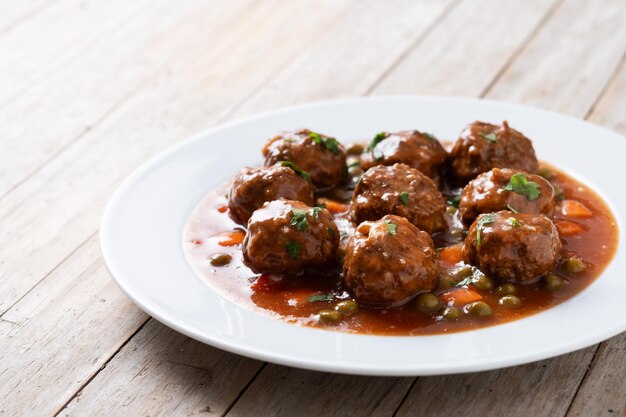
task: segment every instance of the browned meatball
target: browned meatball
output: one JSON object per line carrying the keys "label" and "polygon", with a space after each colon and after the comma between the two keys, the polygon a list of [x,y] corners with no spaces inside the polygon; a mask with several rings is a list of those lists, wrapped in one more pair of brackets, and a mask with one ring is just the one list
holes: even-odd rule
{"label": "browned meatball", "polygon": [[310,174],[312,182],[319,187],[328,187],[338,185],[345,179],[346,165],[346,155],[343,146],[333,138],[313,132],[307,129],[284,133],[273,137],[267,142],[262,151],[266,159],[264,165],[272,165],[279,161],[291,161]]}
{"label": "browned meatball", "polygon": [[453,173],[459,182],[465,183],[478,175],[495,167],[502,168],[509,168],[523,170],[534,174],[538,168],[538,162],[531,141],[521,133],[509,127],[508,123],[504,121],[501,126],[476,121],[467,126],[461,133],[451,152],[451,165]]}
{"label": "browned meatball", "polygon": [[371,141],[361,159],[363,168],[367,169],[377,165],[392,165],[396,163],[403,163],[417,169],[435,181],[439,181],[439,169],[447,158],[447,153],[439,141],[432,135],[413,130],[394,133],[380,133]]}
{"label": "browned meatball", "polygon": [[357,223],[379,219],[386,214],[395,214],[406,218],[417,227],[429,233],[442,230],[445,224],[444,219],[445,203],[443,197],[432,180],[416,169],[403,164],[396,164],[391,166],[376,166],[368,170],[362,177],[356,187],[352,198],[351,213],[353,220]]}
{"label": "browned meatball", "polygon": [[561,249],[561,244],[558,232],[552,221],[542,214],[514,213],[508,211],[499,212],[479,215],[471,226],[463,248],[463,257],[465,262],[476,266],[487,275],[505,281],[516,281],[520,283],[527,283],[553,270],[557,263]]}
{"label": "browned meatball", "polygon": [[536,175],[517,170],[496,168],[481,174],[470,182],[463,190],[460,202],[460,211],[462,219],[467,223],[471,223],[478,214],[510,209],[524,213],[540,213],[551,216],[554,208],[554,190],[551,184],[541,176]]}
{"label": "browned meatball", "polygon": [[276,200],[255,211],[250,218],[242,249],[245,261],[256,271],[284,274],[296,274],[306,269],[331,267],[336,266],[339,241],[339,233],[332,216],[328,210],[317,207],[311,207],[299,201],[283,200]]}
{"label": "browned meatball", "polygon": [[253,212],[263,206],[265,202],[276,200],[280,198],[299,201],[309,205],[313,205],[313,188],[310,182],[298,174],[292,169],[286,166],[274,165],[274,166],[255,168],[243,168],[234,179],[229,192],[228,203],[230,215],[237,223],[245,225]]}
{"label": "browned meatball", "polygon": [[348,243],[344,260],[344,282],[358,300],[365,304],[382,307],[403,304],[419,293],[432,290],[437,284],[439,272],[436,253],[430,236],[417,228],[403,217],[388,215],[377,221],[361,223]]}

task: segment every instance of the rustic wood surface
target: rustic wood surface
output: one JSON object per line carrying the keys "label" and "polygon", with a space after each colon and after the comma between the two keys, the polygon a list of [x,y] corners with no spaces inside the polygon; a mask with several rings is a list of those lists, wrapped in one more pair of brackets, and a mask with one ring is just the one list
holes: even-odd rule
{"label": "rustic wood surface", "polygon": [[622,0],[388,0],[301,0],[163,1],[23,0],[0,4],[0,327],[0,416],[110,415],[117,416],[219,415],[436,416],[626,416],[626,334],[577,352],[541,362],[491,372],[423,378],[358,377],[299,370],[240,357],[196,342],[154,321],[132,304],[112,282],[99,255],[98,226],[105,203],[119,184],[141,162],[199,130],[250,113],[319,99],[372,94],[428,94],[478,96],[525,103],[584,118],[626,135],[626,2]]}

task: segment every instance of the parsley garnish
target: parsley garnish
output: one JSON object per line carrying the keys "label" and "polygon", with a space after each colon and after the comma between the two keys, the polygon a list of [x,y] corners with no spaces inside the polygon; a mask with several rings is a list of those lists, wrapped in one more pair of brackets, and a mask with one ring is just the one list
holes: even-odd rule
{"label": "parsley garnish", "polygon": [[507,204],[507,208],[514,213],[519,213],[519,211],[515,209],[509,204]]}
{"label": "parsley garnish", "polygon": [[528,201],[532,201],[537,199],[541,193],[540,194],[539,185],[535,182],[529,181],[523,173],[518,173],[513,175],[510,179],[508,184],[504,188],[505,190],[510,191],[514,191],[515,193],[525,195]]}
{"label": "parsley garnish", "polygon": [[321,212],[322,208],[320,207],[314,207],[312,208],[313,216],[316,219],[314,220],[318,220],[319,213]]}
{"label": "parsley garnish", "polygon": [[361,162],[359,161],[357,161],[352,163],[347,166],[349,168],[361,168]]}
{"label": "parsley garnish", "polygon": [[290,161],[281,161],[277,164],[290,168],[298,175],[306,180],[310,182],[310,174],[307,172],[302,170],[299,166],[294,163]]}
{"label": "parsley garnish", "polygon": [[396,233],[397,225],[392,222],[391,220],[387,219],[386,218],[385,222],[387,226],[388,231],[390,235],[396,235]]}
{"label": "parsley garnish", "polygon": [[365,152],[369,152],[373,150],[376,146],[376,145],[382,141],[387,137],[386,133],[382,132],[377,134],[376,135],[369,143],[365,150]]}
{"label": "parsley garnish", "polygon": [[331,137],[327,138],[322,138],[320,134],[312,131],[309,135],[310,138],[314,140],[315,144],[326,146],[324,147],[335,155],[339,155],[340,152],[339,143],[336,139]]}
{"label": "parsley garnish", "polygon": [[332,236],[331,237],[335,238],[335,233],[333,228],[332,227],[328,227],[327,229],[328,233]]}
{"label": "parsley garnish", "polygon": [[483,215],[478,221],[477,225],[476,238],[476,245],[480,247],[481,241],[481,235],[482,231],[485,226],[494,222],[496,218],[496,216],[493,212],[489,214]]}
{"label": "parsley garnish", "polygon": [[330,301],[334,299],[334,295],[331,291],[330,293],[322,294],[324,293],[312,295],[307,297],[307,301],[310,302]]}
{"label": "parsley garnish", "polygon": [[452,206],[456,208],[459,208],[461,197],[461,195],[454,195],[446,200],[446,204],[450,206]]}
{"label": "parsley garnish", "polygon": [[300,256],[301,250],[301,246],[299,242],[295,241],[289,241],[285,243],[285,248],[290,258],[294,259],[298,259]]}
{"label": "parsley garnish", "polygon": [[480,132],[479,135],[485,139],[489,141],[494,143],[497,141],[497,137],[495,133],[492,132],[487,134]]}
{"label": "parsley garnish", "polygon": [[301,231],[305,231],[308,229],[309,225],[306,215],[307,214],[306,210],[298,209],[293,208],[292,211],[293,215],[291,220],[290,225],[295,226],[297,230]]}
{"label": "parsley garnish", "polygon": [[401,202],[404,206],[408,206],[409,200],[409,196],[408,192],[402,192],[399,197],[399,198]]}
{"label": "parsley garnish", "polygon": [[432,141],[436,140],[436,137],[431,133],[425,132],[421,132],[421,134],[427,138]]}
{"label": "parsley garnish", "polygon": [[513,227],[520,227],[520,224],[516,218],[512,217],[511,217],[506,221]]}

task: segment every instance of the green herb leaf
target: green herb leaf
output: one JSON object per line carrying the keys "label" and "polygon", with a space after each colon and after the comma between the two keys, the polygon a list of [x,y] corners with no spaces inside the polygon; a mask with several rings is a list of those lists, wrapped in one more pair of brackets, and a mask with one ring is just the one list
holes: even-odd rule
{"label": "green herb leaf", "polygon": [[476,231],[476,245],[480,247],[481,241],[481,235],[483,230],[485,226],[494,222],[495,222],[496,216],[494,213],[489,213],[491,214],[486,214],[481,217],[478,221]]}
{"label": "green herb leaf", "polygon": [[459,208],[461,197],[461,195],[454,195],[446,200],[446,204],[450,206],[452,206],[456,208]]}
{"label": "green herb leaf", "polygon": [[310,138],[314,140],[315,144],[320,145],[324,144],[323,143],[321,136],[317,133],[315,132],[311,132],[309,135]]}
{"label": "green herb leaf", "polygon": [[328,138],[324,140],[324,144],[325,148],[334,154],[334,155],[338,155],[340,154],[340,150],[339,143],[335,138]]}
{"label": "green herb leaf", "polygon": [[315,220],[318,220],[319,213],[323,210],[322,209],[321,207],[314,207],[310,210],[312,210],[313,216]]}
{"label": "green herb leaf", "polygon": [[514,213],[519,213],[519,211],[515,209],[509,204],[507,204],[507,208]]}
{"label": "green herb leaf", "polygon": [[497,141],[497,137],[495,133],[492,132],[487,134],[480,132],[479,135],[485,139],[489,141],[494,143]]}
{"label": "green herb leaf", "polygon": [[308,229],[309,225],[307,218],[307,214],[306,210],[298,209],[293,208],[292,211],[292,218],[289,225],[295,226],[296,229],[300,231],[305,231]]}
{"label": "green herb leaf", "polygon": [[474,278],[473,275],[462,280],[454,285],[456,287],[458,287],[470,285],[474,282]]}
{"label": "green herb leaf", "polygon": [[518,173],[513,175],[504,189],[508,191],[513,191],[518,194],[526,196],[527,200],[530,201],[536,200],[541,194],[538,183],[532,181],[528,181],[527,177],[523,173]]}
{"label": "green herb leaf", "polygon": [[421,132],[421,134],[427,138],[432,141],[437,140],[435,136],[431,133],[425,132]]}
{"label": "green herb leaf", "polygon": [[506,221],[513,227],[520,227],[520,224],[516,218],[512,217],[511,217]]}
{"label": "green herb leaf", "polygon": [[277,163],[283,166],[288,167],[292,169],[295,173],[306,180],[310,182],[311,181],[310,176],[311,175],[307,172],[302,170],[299,166],[294,163],[290,161],[281,161]]}
{"label": "green herb leaf", "polygon": [[359,161],[357,161],[352,163],[347,166],[349,168],[361,168],[361,162]]}
{"label": "green herb leaf", "polygon": [[387,219],[386,218],[385,222],[387,226],[388,231],[390,235],[396,235],[397,225],[392,222],[391,220]]}
{"label": "green herb leaf", "polygon": [[400,201],[404,206],[408,206],[409,200],[409,196],[408,192],[402,192],[399,197]]}
{"label": "green herb leaf", "polygon": [[331,237],[335,238],[335,232],[333,228],[332,227],[328,227],[327,229],[328,233],[332,236]]}
{"label": "green herb leaf", "polygon": [[330,293],[322,294],[324,293],[312,295],[307,297],[307,302],[311,302],[332,301],[334,299],[334,295],[331,291]]}
{"label": "green herb leaf", "polygon": [[294,259],[298,259],[300,257],[301,251],[301,246],[299,242],[295,241],[289,241],[285,243],[285,248],[290,258]]}
{"label": "green herb leaf", "polygon": [[365,150],[365,152],[369,152],[373,150],[376,146],[379,143],[384,140],[387,136],[387,134],[383,132],[381,132],[376,135],[369,143]]}

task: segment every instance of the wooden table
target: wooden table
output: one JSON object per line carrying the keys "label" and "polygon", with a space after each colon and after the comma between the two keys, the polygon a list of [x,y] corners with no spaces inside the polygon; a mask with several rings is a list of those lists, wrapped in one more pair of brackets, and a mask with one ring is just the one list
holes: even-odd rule
{"label": "wooden table", "polygon": [[[227,353],[191,340],[148,317],[120,292],[106,271],[99,252],[98,227],[104,205],[122,180],[144,160],[198,131],[224,121],[255,112],[313,100],[369,94],[428,94],[478,96],[530,104],[592,121],[626,135],[626,2],[622,0],[393,0],[389,1],[309,0],[188,0],[177,2],[166,0],[24,0],[2,2],[0,13],[0,415],[46,416],[277,415],[579,416],[626,415],[626,334],[577,352],[541,362],[492,372],[437,377],[403,378],[354,377],[306,371],[264,363]],[[563,138],[563,153],[567,156],[567,138]]]}

